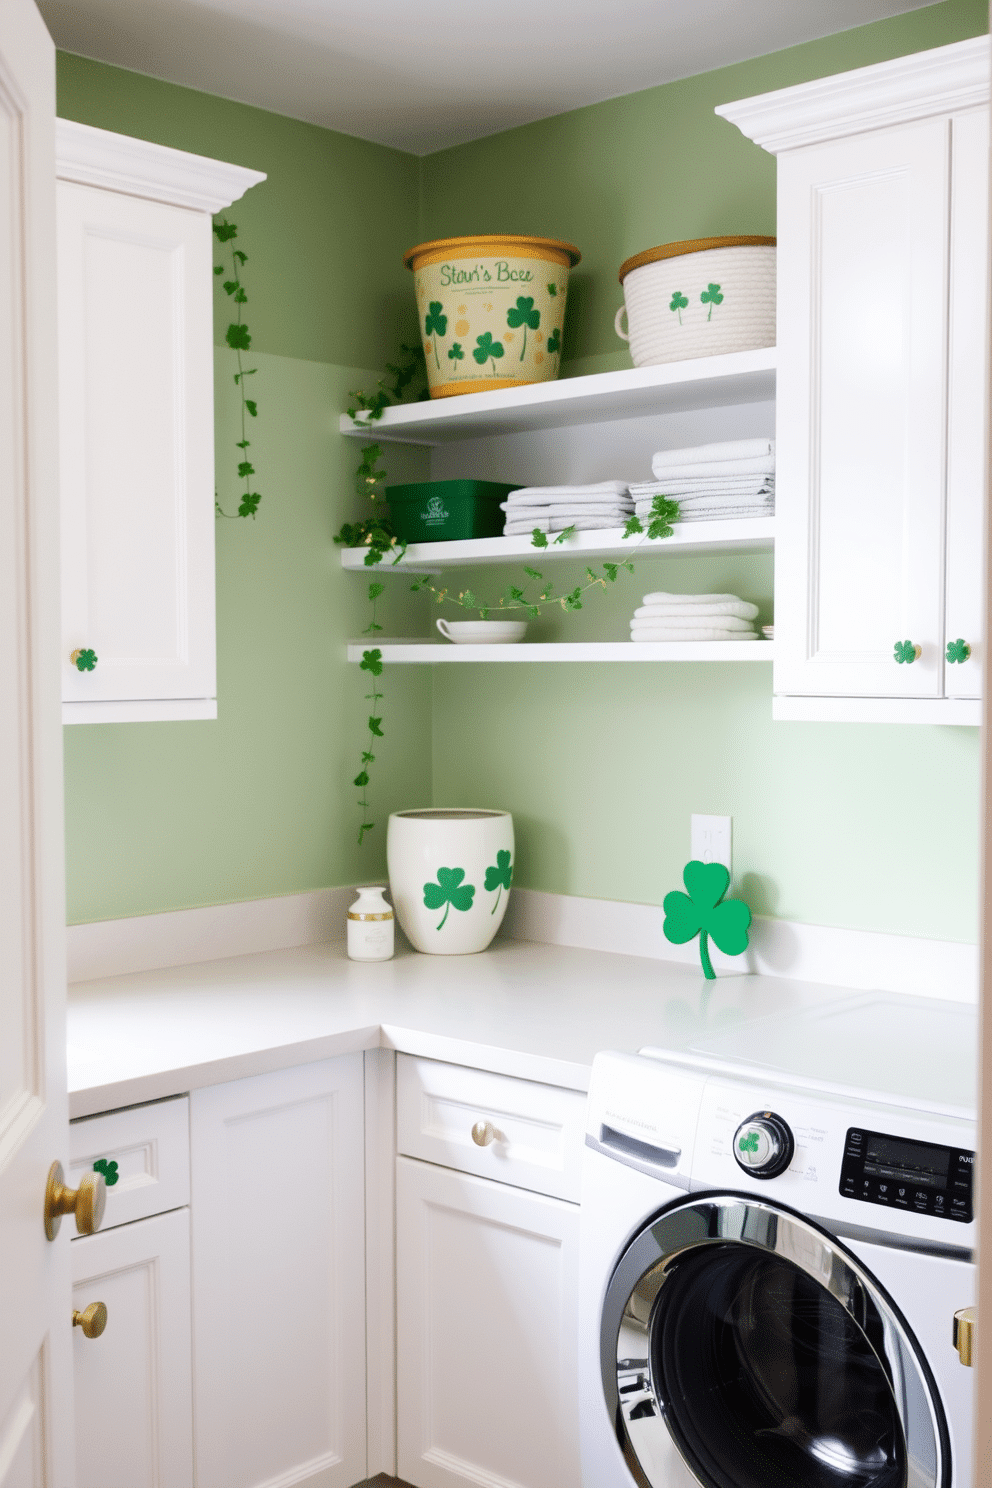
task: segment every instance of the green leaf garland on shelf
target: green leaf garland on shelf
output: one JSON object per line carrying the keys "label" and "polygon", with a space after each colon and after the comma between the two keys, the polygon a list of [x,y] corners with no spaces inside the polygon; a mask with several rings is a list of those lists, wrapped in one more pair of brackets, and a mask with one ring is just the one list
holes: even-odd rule
{"label": "green leaf garland on shelf", "polygon": [[741,900],[724,898],[730,882],[730,874],[723,864],[691,860],[683,869],[683,881],[687,892],[670,891],[663,900],[665,916],[663,930],[667,939],[674,944],[684,944],[700,935],[700,957],[705,977],[710,980],[716,979],[708,949],[708,936],[724,954],[738,955],[748,948],[748,930],[752,919],[750,908]]}
{"label": "green leaf garland on shelf", "polygon": [[[252,337],[242,317],[242,307],[248,300],[241,278],[241,270],[248,260],[242,249],[231,248],[231,276],[223,281],[223,288],[237,308],[237,320],[228,326],[225,338],[227,345],[236,352],[238,369],[233,379],[241,394],[241,438],[235,443],[239,453],[237,467],[239,481],[244,480],[244,490],[236,513],[224,511],[219,501],[215,498],[216,515],[228,518],[255,518],[262,494],[252,486],[252,477],[256,472],[247,454],[251,442],[247,436],[247,418],[257,418],[257,400],[246,396],[245,379],[256,374],[258,368],[245,368],[241,353],[250,350]],[[223,246],[237,238],[238,227],[226,219],[213,223],[213,233]],[[215,275],[220,276],[226,272],[224,263],[213,266]]]}

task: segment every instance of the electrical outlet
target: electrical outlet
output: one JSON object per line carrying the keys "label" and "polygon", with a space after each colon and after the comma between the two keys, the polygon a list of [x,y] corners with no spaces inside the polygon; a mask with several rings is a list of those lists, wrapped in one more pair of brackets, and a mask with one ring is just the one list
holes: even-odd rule
{"label": "electrical outlet", "polygon": [[703,862],[720,862],[732,873],[732,817],[726,816],[691,814],[691,858]]}

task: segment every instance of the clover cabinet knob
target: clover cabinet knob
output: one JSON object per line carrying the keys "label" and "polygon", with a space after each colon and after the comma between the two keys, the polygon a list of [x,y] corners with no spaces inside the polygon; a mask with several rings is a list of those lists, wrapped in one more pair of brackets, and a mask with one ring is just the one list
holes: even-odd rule
{"label": "clover cabinet knob", "polygon": [[86,1307],[83,1311],[73,1310],[72,1317],[72,1327],[80,1327],[85,1337],[91,1339],[101,1336],[106,1326],[108,1314],[106,1306],[103,1302],[97,1301]]}
{"label": "clover cabinet knob", "polygon": [[474,1143],[481,1147],[489,1146],[496,1138],[497,1133],[492,1123],[488,1120],[474,1123],[471,1134]]}
{"label": "clover cabinet knob", "polygon": [[93,671],[97,664],[98,658],[92,648],[75,648],[70,655],[70,662],[79,672]]}
{"label": "clover cabinet knob", "polygon": [[920,658],[922,647],[909,640],[895,642],[894,650],[894,660],[899,664],[911,664]]}
{"label": "clover cabinet knob", "polygon": [[945,658],[946,662],[952,664],[963,663],[970,659],[973,647],[962,638],[947,643]]}
{"label": "clover cabinet knob", "polygon": [[91,1171],[84,1174],[76,1191],[65,1186],[62,1164],[54,1161],[49,1171],[45,1192],[44,1213],[45,1230],[48,1240],[54,1240],[59,1230],[62,1215],[74,1214],[78,1233],[86,1235],[98,1231],[103,1218],[106,1200],[106,1184],[103,1174]]}

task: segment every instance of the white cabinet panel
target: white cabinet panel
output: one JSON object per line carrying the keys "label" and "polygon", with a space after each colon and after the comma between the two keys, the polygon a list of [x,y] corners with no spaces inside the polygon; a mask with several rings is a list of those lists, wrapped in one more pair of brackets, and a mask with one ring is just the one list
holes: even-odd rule
{"label": "white cabinet panel", "polygon": [[365,1477],[364,1176],[362,1055],[352,1055],[195,1091],[190,1097],[195,1431],[198,1488],[259,1488],[264,1485],[346,1488]]}
{"label": "white cabinet panel", "polygon": [[102,1336],[88,1340],[79,1327],[73,1330],[76,1414],[76,1488],[190,1488],[193,1473],[188,1209],[182,1209],[73,1241],[71,1251],[73,1274],[73,1308],[81,1312],[92,1302],[104,1301],[109,1316]]}
{"label": "white cabinet panel", "polygon": [[397,1355],[399,1477],[419,1488],[462,1488],[466,1482],[491,1488],[570,1488],[578,1482],[575,1332],[578,1206],[401,1157],[397,1159]]}
{"label": "white cabinet panel", "polygon": [[71,1187],[78,1187],[79,1179],[101,1159],[116,1165],[107,1181],[107,1203],[102,1230],[189,1204],[189,1151],[188,1098],[182,1097],[147,1104],[76,1120],[70,1124],[70,1160],[67,1179]]}
{"label": "white cabinet panel", "polygon": [[[206,213],[65,181],[58,182],[58,206],[63,605],[63,698],[75,702],[142,699],[202,699],[215,697],[212,276],[211,220]],[[69,659],[75,648],[91,648],[99,658],[95,670],[79,672]]]}

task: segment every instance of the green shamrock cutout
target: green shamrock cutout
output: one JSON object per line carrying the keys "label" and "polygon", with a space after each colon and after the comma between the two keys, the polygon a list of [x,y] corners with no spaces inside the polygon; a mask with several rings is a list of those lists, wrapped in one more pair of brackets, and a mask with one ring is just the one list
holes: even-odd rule
{"label": "green shamrock cutout", "polygon": [[707,318],[708,322],[711,319],[713,306],[718,305],[723,302],[724,297],[720,292],[720,284],[709,283],[707,291],[702,291],[700,297],[701,303],[710,303],[710,309]]}
{"label": "green shamrock cutout", "polygon": [[911,664],[917,660],[917,648],[911,641],[907,640],[906,641],[896,642],[894,648],[894,659],[899,664]]}
{"label": "green shamrock cutout", "polygon": [[523,343],[520,360],[523,361],[526,350],[527,330],[528,326],[535,331],[540,326],[540,312],[534,308],[534,297],[517,297],[516,307],[508,309],[507,316],[507,323],[510,328],[516,328],[523,327]]}
{"label": "green shamrock cutout", "polygon": [[103,1174],[107,1188],[114,1186],[119,1181],[118,1163],[112,1160],[100,1159],[93,1163],[93,1171]]}
{"label": "green shamrock cutout", "polygon": [[687,297],[681,293],[681,291],[676,290],[673,294],[669,307],[672,312],[677,312],[680,325],[682,324],[681,310],[688,307],[689,302]]}
{"label": "green shamrock cutout", "polygon": [[552,354],[560,351],[561,341],[561,333],[560,328],[555,328],[549,335],[547,343],[548,354]]}
{"label": "green shamrock cutout", "polygon": [[685,944],[699,934],[701,961],[705,977],[711,980],[716,977],[709,954],[707,937],[711,936],[720,950],[729,955],[741,954],[748,946],[748,928],[751,923],[751,911],[742,900],[722,900],[730,881],[729,872],[723,864],[691,860],[684,868],[683,879],[687,893],[672,891],[665,896],[663,903],[665,915],[663,930],[666,938],[675,944]]}
{"label": "green shamrock cutout", "polygon": [[512,876],[511,855],[508,850],[498,850],[496,865],[487,867],[484,882],[486,892],[498,890],[496,899],[491,914],[495,914],[503,889],[510,890]]}
{"label": "green shamrock cutout", "polygon": [[440,371],[440,365],[437,350],[437,337],[446,335],[448,317],[442,313],[443,307],[442,302],[431,301],[429,305],[428,312],[425,318],[425,332],[427,336],[433,336],[433,348],[437,367]]}
{"label": "green shamrock cutout", "polygon": [[461,344],[456,341],[448,351],[448,358],[451,360],[463,360],[465,354]]}
{"label": "green shamrock cutout", "polygon": [[493,376],[496,372],[495,359],[503,358],[504,350],[502,343],[498,341],[494,341],[491,333],[487,332],[477,337],[477,345],[472,354],[474,358],[481,367],[488,358],[493,360]]}
{"label": "green shamrock cutout", "polygon": [[961,637],[956,640],[948,642],[945,655],[946,662],[953,664],[966,662],[970,658],[971,648]]}
{"label": "green shamrock cutout", "polygon": [[758,1133],[752,1131],[743,1136],[739,1139],[738,1146],[739,1150],[743,1153],[755,1153],[758,1151],[759,1143]]}
{"label": "green shamrock cutout", "polygon": [[475,885],[461,883],[465,876],[465,869],[440,867],[437,871],[437,883],[429,882],[424,884],[424,905],[434,911],[446,904],[444,915],[436,927],[438,931],[443,927],[452,906],[461,912],[465,912],[471,909],[475,892]]}
{"label": "green shamrock cutout", "polygon": [[94,670],[96,664],[98,659],[94,651],[88,648],[86,649],[80,649],[75,656],[75,665],[80,672]]}

